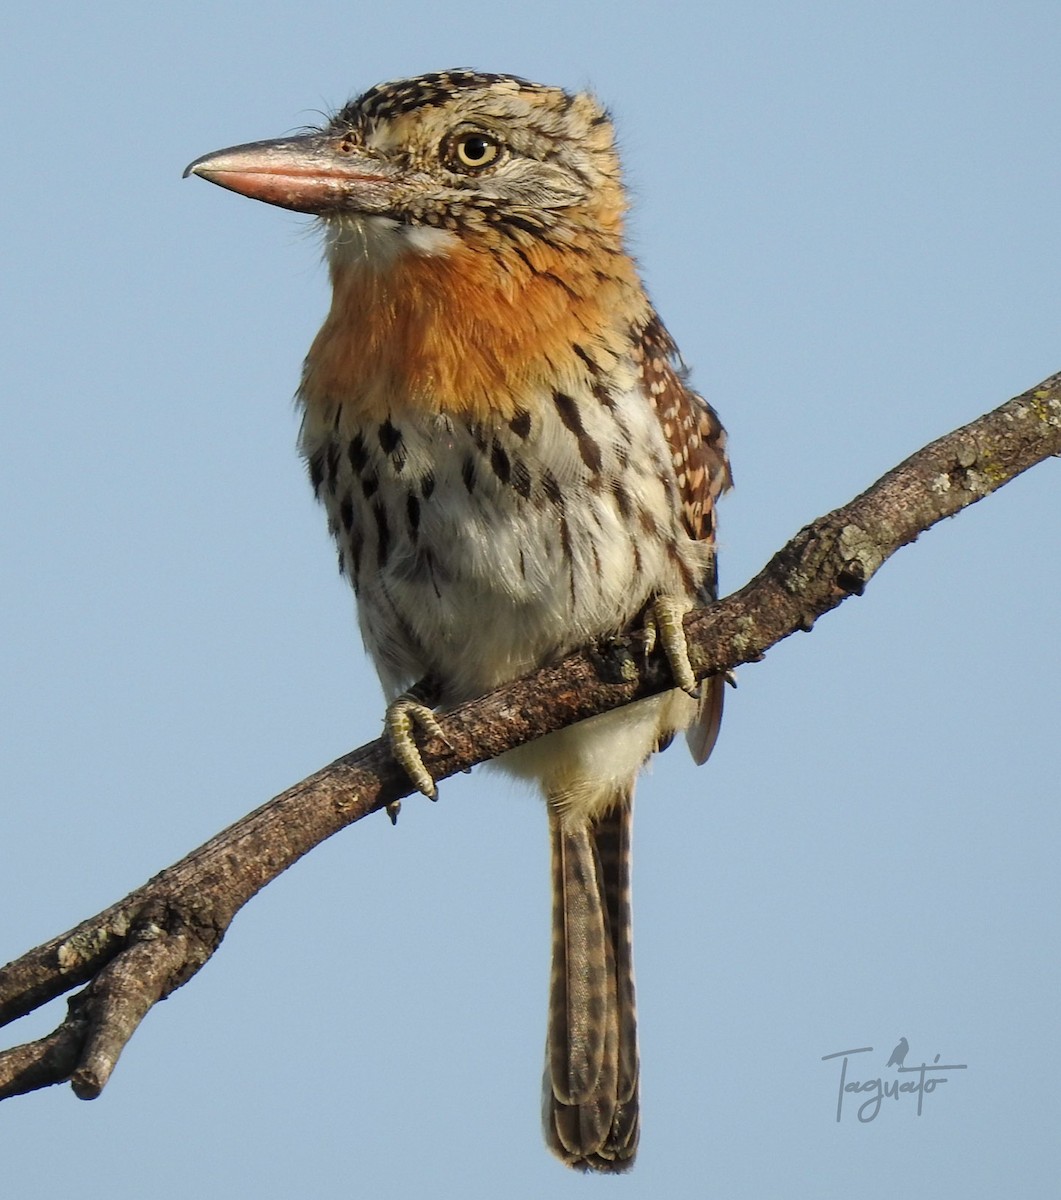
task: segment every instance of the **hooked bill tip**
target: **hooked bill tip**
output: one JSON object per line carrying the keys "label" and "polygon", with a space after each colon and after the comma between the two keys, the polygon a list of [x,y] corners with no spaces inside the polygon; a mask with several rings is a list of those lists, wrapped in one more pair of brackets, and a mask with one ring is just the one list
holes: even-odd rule
{"label": "hooked bill tip", "polygon": [[180,178],[187,178],[192,175],[203,175],[201,169],[209,160],[218,158],[218,152],[213,152],[200,156],[188,164],[184,169]]}

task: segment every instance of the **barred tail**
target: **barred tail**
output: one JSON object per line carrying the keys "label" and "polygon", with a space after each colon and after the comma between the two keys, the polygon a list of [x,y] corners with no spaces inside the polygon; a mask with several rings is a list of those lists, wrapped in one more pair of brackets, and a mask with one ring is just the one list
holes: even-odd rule
{"label": "barred tail", "polygon": [[638,1060],[631,932],[630,881],[631,785],[610,810],[595,821],[568,829],[553,805],[549,805],[553,880],[553,933],[548,1030],[543,1095],[544,1135],[550,1149],[571,1167],[618,1173],[632,1167],[639,1135]]}

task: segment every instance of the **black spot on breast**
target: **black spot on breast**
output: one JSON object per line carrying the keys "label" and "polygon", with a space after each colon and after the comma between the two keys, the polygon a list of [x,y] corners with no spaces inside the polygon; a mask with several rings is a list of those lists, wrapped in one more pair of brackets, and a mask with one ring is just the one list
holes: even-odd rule
{"label": "black spot on breast", "polygon": [[542,489],[546,499],[562,510],[564,505],[563,496],[562,491],[554,475],[549,470],[542,473]]}
{"label": "black spot on breast", "polygon": [[422,478],[420,487],[422,499],[427,500],[432,494],[436,485],[435,477],[433,473],[429,472]]}
{"label": "black spot on breast", "polygon": [[331,441],[327,444],[326,455],[326,474],[327,486],[330,493],[334,494],[336,486],[340,453],[339,444],[335,441]]}
{"label": "black spot on breast", "polygon": [[524,440],[529,436],[532,425],[532,420],[531,415],[528,411],[520,409],[509,421],[509,427],[520,439]]}
{"label": "black spot on breast", "polygon": [[512,464],[511,481],[513,488],[525,499],[529,498],[531,490],[531,478],[527,467],[522,459],[516,459]]}
{"label": "black spot on breast", "polygon": [[349,461],[354,471],[360,474],[368,464],[368,453],[361,435],[357,434],[348,444],[347,452]]}
{"label": "black spot on breast", "polygon": [[461,471],[462,479],[467,490],[470,494],[474,491],[476,483],[476,473],[474,461],[470,458],[466,457],[462,464]]}
{"label": "black spot on breast", "polygon": [[376,553],[377,563],[379,567],[383,566],[388,558],[390,546],[390,530],[385,507],[378,503],[373,506],[373,515],[375,520],[377,537]]}
{"label": "black spot on breast", "polygon": [[492,470],[501,482],[507,484],[511,475],[511,465],[508,455],[498,441],[494,439],[491,449],[490,462]]}
{"label": "black spot on breast", "polygon": [[353,527],[353,505],[351,495],[348,493],[344,495],[340,504],[340,519],[343,527],[348,534]]}
{"label": "black spot on breast", "polygon": [[373,472],[362,476],[361,483],[362,491],[365,498],[368,499],[375,495],[379,488],[379,479]]}
{"label": "black spot on breast", "polygon": [[323,480],[324,470],[324,457],[322,448],[318,447],[310,456],[307,462],[310,480],[315,496],[319,496],[320,488]]}
{"label": "black spot on breast", "polygon": [[554,404],[562,422],[576,437],[580,455],[584,463],[589,470],[596,473],[601,470],[602,460],[600,448],[585,430],[577,402],[570,396],[561,392],[555,392],[553,398]]}
{"label": "black spot on breast", "polygon": [[564,425],[573,432],[577,433],[581,431],[583,427],[577,403],[571,396],[561,392],[555,392],[553,396],[553,402]]}
{"label": "black spot on breast", "polygon": [[400,432],[388,418],[379,426],[378,435],[381,448],[384,452],[389,454],[400,444],[402,439]]}
{"label": "black spot on breast", "polygon": [[572,605],[576,604],[576,591],[573,548],[570,530],[566,516],[561,513],[560,520],[560,535],[563,558],[568,563],[569,581],[569,589]]}
{"label": "black spot on breast", "polygon": [[411,493],[407,497],[406,509],[409,528],[414,540],[418,532],[420,521],[420,502],[417,496]]}
{"label": "black spot on breast", "polygon": [[401,473],[407,459],[407,454],[401,432],[388,419],[379,426],[378,435],[380,446],[384,453],[390,456],[396,473]]}

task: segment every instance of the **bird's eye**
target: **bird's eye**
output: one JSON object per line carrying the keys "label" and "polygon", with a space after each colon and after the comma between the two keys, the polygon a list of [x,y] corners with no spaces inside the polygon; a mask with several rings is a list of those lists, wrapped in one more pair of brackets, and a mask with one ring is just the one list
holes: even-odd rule
{"label": "bird's eye", "polygon": [[499,157],[501,150],[500,142],[490,135],[478,132],[469,132],[458,135],[450,144],[448,157],[452,166],[457,170],[478,171],[492,164]]}

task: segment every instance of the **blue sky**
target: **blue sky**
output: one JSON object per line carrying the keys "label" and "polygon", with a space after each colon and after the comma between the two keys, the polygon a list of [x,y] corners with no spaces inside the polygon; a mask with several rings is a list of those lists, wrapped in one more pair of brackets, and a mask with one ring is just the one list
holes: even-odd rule
{"label": "blue sky", "polygon": [[[1061,368],[1056,63],[1061,11],[1055,3],[719,4],[343,4],[314,0],[151,7],[104,2],[9,13],[0,55],[5,124],[2,302],[4,436],[0,440],[0,773],[0,961],[93,913],[294,780],[379,733],[382,701],[294,447],[298,365],[327,305],[326,280],[308,221],[179,177],[187,161],[219,146],[285,133],[378,80],[461,64],[596,90],[615,111],[635,204],[630,237],[660,312],[729,429],[737,487],[722,509],[722,586],[741,586],[799,526],[849,498],[911,451]],[[676,746],[640,784],[636,837],[635,914],[645,1113],[640,1163],[629,1177],[601,1181],[565,1173],[543,1150],[537,1125],[549,937],[547,842],[539,801],[488,770],[445,784],[438,806],[408,802],[397,830],[374,817],[319,848],[245,909],[203,974],[150,1014],[97,1103],[58,1088],[3,1105],[0,1136],[5,1194],[198,1197],[507,1196],[753,1197],[1054,1194],[1059,1166],[1058,778],[1061,467],[1051,461],[898,554],[865,594],[741,673],[715,757],[698,771]],[[838,1069],[822,1055],[873,1045],[850,1072],[872,1080],[902,1035],[914,1061],[968,1064],[924,1101],[886,1102],[874,1123],[835,1117]],[[58,1005],[11,1031],[22,1041],[59,1018]]]}

